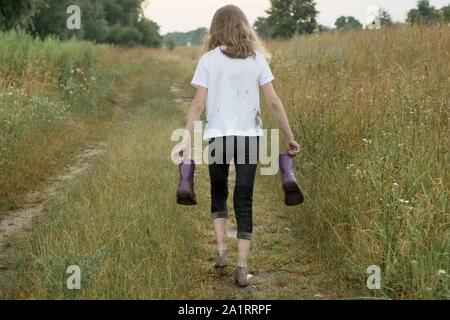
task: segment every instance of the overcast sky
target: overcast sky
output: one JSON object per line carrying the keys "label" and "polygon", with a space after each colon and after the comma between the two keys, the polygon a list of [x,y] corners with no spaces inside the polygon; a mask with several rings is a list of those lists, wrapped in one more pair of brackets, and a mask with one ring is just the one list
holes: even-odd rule
{"label": "overcast sky", "polygon": [[[161,34],[174,31],[189,31],[201,27],[209,27],[214,12],[219,8],[224,5],[232,3],[241,7],[247,15],[252,24],[257,17],[266,15],[264,11],[270,7],[270,0],[150,0],[150,4],[146,10],[146,16],[157,22],[161,27]],[[333,26],[336,19],[342,15],[349,15],[354,16],[364,24],[368,18],[366,11],[370,5],[376,4],[384,8],[390,12],[394,20],[403,21],[406,17],[406,12],[411,8],[416,6],[417,0],[316,0],[318,11],[320,12],[318,17],[319,23],[329,26]],[[438,8],[450,4],[450,0],[431,0],[430,3]]]}

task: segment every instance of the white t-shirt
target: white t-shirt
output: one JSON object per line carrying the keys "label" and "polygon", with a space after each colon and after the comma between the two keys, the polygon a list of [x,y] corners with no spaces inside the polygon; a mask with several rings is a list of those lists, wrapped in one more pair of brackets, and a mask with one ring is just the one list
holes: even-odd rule
{"label": "white t-shirt", "polygon": [[207,121],[204,128],[204,139],[233,135],[238,136],[263,136],[260,104],[259,87],[271,82],[274,78],[265,56],[256,50],[256,56],[243,59],[234,59],[227,56],[221,51],[221,47],[217,47],[203,55],[199,61],[191,85],[208,88],[206,111]]}

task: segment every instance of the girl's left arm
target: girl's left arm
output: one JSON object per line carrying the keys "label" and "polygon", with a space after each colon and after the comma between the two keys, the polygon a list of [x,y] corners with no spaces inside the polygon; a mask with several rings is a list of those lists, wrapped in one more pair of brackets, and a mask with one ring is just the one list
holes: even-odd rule
{"label": "girl's left arm", "polygon": [[271,82],[262,86],[263,92],[266,98],[268,104],[274,116],[278,122],[284,134],[286,145],[288,149],[288,155],[293,156],[299,154],[300,150],[300,145],[296,142],[290,127],[289,122],[287,117],[282,103],[280,99],[276,93],[274,88]]}

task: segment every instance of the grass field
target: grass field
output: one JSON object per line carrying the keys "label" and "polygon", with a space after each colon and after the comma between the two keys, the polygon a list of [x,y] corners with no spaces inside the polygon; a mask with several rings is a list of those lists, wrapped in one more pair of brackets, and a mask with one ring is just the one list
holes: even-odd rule
{"label": "grass field", "polygon": [[[0,34],[0,124],[0,176],[0,212],[19,207],[27,191],[35,187],[57,167],[63,165],[88,141],[102,138],[102,134],[115,122],[124,117],[135,101],[121,101],[122,105],[118,108],[119,100],[125,100],[117,94],[139,89],[132,86],[141,78],[141,71],[152,52],[143,59],[140,50],[131,51],[105,46],[95,46],[89,43],[76,41],[60,42],[51,38],[44,41],[36,40],[22,33],[11,32]],[[128,59],[128,63],[124,64],[122,59]],[[131,89],[125,88],[128,84]]]}
{"label": "grass field", "polygon": [[450,44],[449,28],[409,28],[340,34],[331,34],[292,41],[287,49],[276,56],[275,73],[279,76],[277,87],[293,122],[294,131],[305,151],[297,163],[308,197],[299,215],[293,215],[293,222],[317,248],[326,252],[333,265],[338,266],[340,277],[358,281],[369,265],[379,265],[383,272],[383,295],[394,298],[450,298],[450,279],[448,275],[450,264],[449,158],[450,132],[449,128],[450,106]]}
{"label": "grass field", "polygon": [[[295,134],[303,148],[302,155],[296,159],[297,173],[306,195],[306,202],[301,207],[287,208],[283,205],[278,176],[258,176],[255,194],[256,239],[250,264],[254,276],[251,288],[240,290],[232,286],[232,268],[221,273],[211,270],[215,239],[210,235],[208,174],[206,166],[199,166],[196,177],[196,189],[200,204],[194,208],[175,205],[177,170],[169,160],[171,131],[182,126],[186,106],[174,101],[176,97],[170,88],[176,82],[183,88],[178,97],[193,97],[189,83],[199,52],[197,48],[179,48],[174,51],[118,48],[80,43],[39,42],[18,34],[0,34],[0,121],[9,125],[1,127],[0,202],[5,217],[8,209],[20,207],[25,195],[66,164],[77,151],[94,141],[105,141],[106,151],[90,169],[64,185],[63,190],[46,204],[46,213],[35,218],[34,228],[9,236],[0,256],[0,298],[52,299],[133,298],[218,298],[281,299],[377,297],[399,299],[450,299],[449,180],[450,43],[448,28],[435,28],[405,28],[365,32],[324,34],[269,44],[273,51],[272,69],[276,77],[275,86],[285,106]],[[82,268],[82,291],[71,291],[66,288],[66,267],[73,264]],[[382,271],[382,291],[366,290],[366,267],[378,264]],[[24,51],[13,60],[9,59],[7,40]],[[265,107],[265,124],[274,126]],[[235,249],[235,241],[231,239],[230,247]]]}

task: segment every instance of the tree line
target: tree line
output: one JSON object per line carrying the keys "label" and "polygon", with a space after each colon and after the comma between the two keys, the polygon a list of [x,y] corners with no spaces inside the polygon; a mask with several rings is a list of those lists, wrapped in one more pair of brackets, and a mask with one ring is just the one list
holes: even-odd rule
{"label": "tree line", "polygon": [[[254,27],[262,38],[288,38],[295,35],[311,33],[317,31],[331,31],[329,27],[318,24],[317,19],[318,12],[314,0],[271,0],[271,8],[266,11],[268,17],[259,17],[255,22]],[[418,0],[417,7],[408,11],[406,22],[410,24],[425,24],[429,25],[441,21],[445,23],[450,23],[450,5],[437,9],[427,0]],[[340,16],[335,23],[336,30],[343,31],[341,30],[362,29],[364,25],[353,16]],[[389,26],[394,24],[388,11],[380,9],[379,15],[381,26]]]}
{"label": "tree line", "polygon": [[[199,45],[208,29],[200,28],[187,33],[177,32],[167,34],[163,39],[160,34],[158,24],[144,17],[143,8],[149,0],[1,0],[0,13],[0,31],[12,29],[22,29],[36,36],[43,38],[51,35],[63,40],[74,37],[99,43],[108,43],[124,45],[143,45],[153,47],[159,47],[163,45],[170,48],[180,45]],[[314,0],[271,0],[271,7],[266,12],[268,17],[259,17],[253,26],[262,38],[288,38],[296,35],[317,32],[330,31],[329,27],[321,25],[317,22],[318,11]],[[433,24],[439,21],[450,23],[450,5],[437,9],[427,0],[419,0],[416,7],[410,10],[407,15],[407,23],[414,24]],[[78,5],[82,13],[82,22],[80,30],[69,30],[65,24],[68,17],[66,10],[68,6],[73,4]],[[362,29],[364,25],[353,16],[340,16],[335,23],[336,30],[343,30]],[[394,24],[389,13],[381,8],[380,13],[380,22],[382,26],[388,26]]]}
{"label": "tree line", "polygon": [[180,46],[199,45],[201,44],[208,30],[204,26],[195,30],[187,32],[173,32],[169,33],[164,36],[164,43],[167,48],[172,49],[176,46]]}
{"label": "tree line", "polygon": [[[143,10],[146,1],[141,0],[22,0],[1,0],[0,15],[0,31],[5,31],[11,29],[22,29],[36,36],[43,38],[51,35],[63,40],[74,37],[99,43],[108,43],[124,45],[143,45],[153,47],[159,47],[162,43],[162,38],[159,33],[159,26],[154,22],[144,17]],[[65,26],[68,15],[66,11],[70,5],[78,5],[81,10],[81,30],[70,30]]]}

